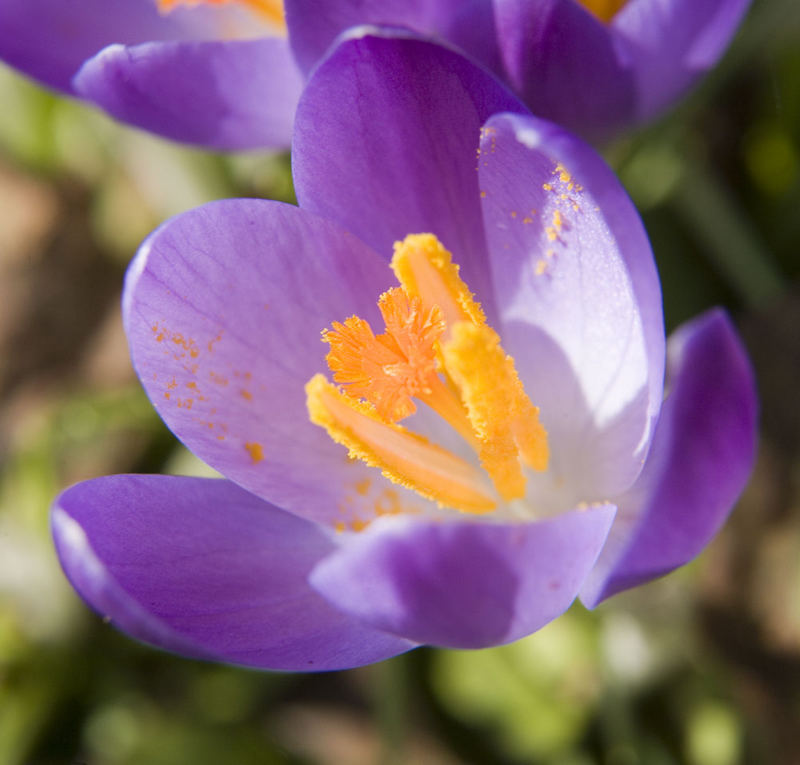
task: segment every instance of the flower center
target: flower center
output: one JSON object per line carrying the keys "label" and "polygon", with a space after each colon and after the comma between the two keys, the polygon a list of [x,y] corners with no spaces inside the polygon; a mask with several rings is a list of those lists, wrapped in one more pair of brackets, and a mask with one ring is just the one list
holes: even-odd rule
{"label": "flower center", "polygon": [[629,0],[578,0],[578,2],[603,22],[609,23],[617,13]]}
{"label": "flower center", "polygon": [[[326,360],[338,387],[318,373],[305,386],[310,420],[323,427],[335,441],[348,447],[351,456],[381,469],[386,477],[444,506],[477,514],[496,509],[496,494],[506,502],[526,496],[525,466],[541,472],[547,469],[549,453],[547,435],[517,375],[513,359],[503,351],[498,334],[486,324],[484,313],[459,275],[459,269],[437,238],[430,234],[418,234],[396,243],[391,266],[401,285],[381,294],[378,303],[386,331],[376,336],[368,322],[354,315],[321,334],[330,347]],[[417,411],[414,399],[425,403],[449,423],[476,452],[483,470],[396,423]]]}
{"label": "flower center", "polygon": [[181,6],[195,7],[203,5],[217,6],[238,4],[254,12],[278,30],[285,31],[284,9],[282,0],[155,0],[160,12],[165,14]]}

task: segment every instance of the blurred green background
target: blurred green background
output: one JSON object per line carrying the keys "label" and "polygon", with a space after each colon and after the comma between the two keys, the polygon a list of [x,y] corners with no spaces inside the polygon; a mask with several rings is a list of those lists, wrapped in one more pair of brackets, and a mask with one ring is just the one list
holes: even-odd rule
{"label": "blurred green background", "polygon": [[716,303],[726,305],[742,331],[756,368],[762,400],[762,434],[757,469],[729,524],[702,557],[686,569],[587,612],[579,606],[540,632],[511,646],[474,652],[421,649],[384,664],[352,671],[307,676],[261,673],[185,660],[133,643],[88,612],[62,578],[48,535],[48,504],[60,489],[75,481],[115,471],[201,473],[208,470],[180,447],[154,414],[131,371],[118,308],[123,270],[142,238],[167,217],[213,198],[244,195],[292,200],[288,157],[256,154],[224,158],[181,147],[114,124],[93,110],[45,92],[6,69],[0,69],[0,451],[0,764],[5,765],[243,765],[271,763],[371,764],[542,763],[549,765],[733,765],[739,763],[800,764],[800,224],[800,5],[797,0],[757,1],[724,61],[682,105],[658,123],[606,149],[643,215],[659,262],[668,328]]}

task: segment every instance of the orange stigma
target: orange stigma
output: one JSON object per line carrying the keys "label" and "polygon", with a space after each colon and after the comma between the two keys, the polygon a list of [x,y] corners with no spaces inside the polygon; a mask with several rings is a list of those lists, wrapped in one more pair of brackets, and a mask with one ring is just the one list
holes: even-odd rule
{"label": "orange stigma", "polygon": [[[382,470],[384,476],[446,507],[473,513],[485,513],[497,507],[497,496],[505,502],[523,498],[526,491],[525,467],[538,471],[546,470],[549,456],[546,432],[538,420],[538,409],[531,403],[517,375],[513,360],[501,349],[499,336],[486,324],[484,313],[461,278],[450,255],[432,234],[411,235],[395,246],[392,267],[401,285],[384,292],[377,301],[387,331],[376,336],[368,322],[354,315],[322,333],[330,348],[326,360],[339,389],[317,374],[306,387],[310,420],[324,428],[333,439],[349,448],[350,456]],[[394,423],[416,412],[415,399],[426,404],[452,426],[473,449],[483,470]]]}
{"label": "orange stigma", "polygon": [[375,336],[368,322],[355,316],[348,318],[344,323],[334,322],[331,330],[323,331],[323,340],[332,347],[326,358],[335,382],[342,384],[346,393],[352,397],[365,399],[374,405],[379,416],[388,421],[394,422],[415,413],[416,407],[411,398],[429,394],[438,381],[435,360],[436,344],[445,327],[440,310],[436,305],[425,311],[419,298],[409,298],[401,288],[393,288],[381,295],[378,302],[387,333]]}

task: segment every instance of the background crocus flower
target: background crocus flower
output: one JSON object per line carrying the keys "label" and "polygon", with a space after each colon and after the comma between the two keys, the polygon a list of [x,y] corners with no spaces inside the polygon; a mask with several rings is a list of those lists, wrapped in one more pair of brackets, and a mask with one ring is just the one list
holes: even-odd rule
{"label": "background crocus flower", "polygon": [[[129,268],[123,310],[133,361],[149,396],[174,433],[228,480],[116,475],[79,484],[60,496],[51,517],[56,545],[68,578],[91,605],[132,636],[184,654],[274,669],[333,669],[374,661],[422,643],[473,648],[508,642],[534,631],[564,611],[578,593],[590,607],[620,590],[661,575],[695,557],[724,520],[749,473],[753,456],[755,404],[751,369],[726,316],[713,311],[680,329],[668,346],[667,397],[662,406],[665,348],[657,274],[641,220],[611,171],[590,148],[560,128],[531,116],[485,72],[446,48],[396,35],[367,35],[343,43],[313,74],[299,107],[292,155],[300,208],[263,200],[218,201],[174,218],[151,235]],[[424,357],[430,337],[469,410],[464,416],[481,458],[428,406],[387,405],[391,418],[322,379],[348,367],[343,331],[334,324],[360,331],[356,357],[371,340],[396,356],[413,345]],[[384,406],[375,381],[398,367],[364,368],[364,395]],[[523,453],[522,487],[495,479],[492,458],[519,470]],[[401,291],[426,309],[423,324],[404,323]],[[400,486],[346,451],[332,436],[403,481]],[[547,447],[527,460],[519,433]],[[445,244],[461,271],[453,271],[435,241]],[[473,350],[458,335],[491,338]],[[439,290],[438,311],[426,303],[426,289]],[[514,383],[516,373],[543,431]],[[430,448],[431,463],[417,460],[417,450]],[[403,363],[422,370],[409,350]],[[396,240],[402,240],[392,266],[388,262]],[[426,498],[434,490],[444,507]],[[440,482],[425,482],[438,469]]]}
{"label": "background crocus flower", "polygon": [[308,72],[340,32],[356,23],[399,23],[457,44],[487,66],[512,88],[534,114],[552,120],[588,138],[601,139],[650,118],[674,102],[720,59],[749,5],[749,0],[480,0],[469,2],[386,3],[381,0],[332,0],[321,12],[315,0],[286,0],[287,19],[297,62]]}
{"label": "background crocus flower", "polygon": [[48,85],[96,104],[116,118],[175,140],[221,149],[288,146],[293,117],[303,80],[289,48],[280,0],[197,0],[83,0],[66,3],[55,0],[10,0],[0,5],[0,59]]}
{"label": "background crocus flower", "polygon": [[[540,0],[532,3],[515,0],[421,0],[415,3],[354,0],[209,0],[81,0],[67,5],[59,0],[7,0],[0,9],[0,58],[51,86],[93,102],[121,120],[180,141],[224,149],[288,146],[294,110],[303,81],[346,28],[366,24],[398,25],[461,47],[509,84],[534,113],[591,138],[602,138],[651,117],[674,101],[720,58],[749,4],[748,0]],[[284,4],[289,35],[280,20]]]}

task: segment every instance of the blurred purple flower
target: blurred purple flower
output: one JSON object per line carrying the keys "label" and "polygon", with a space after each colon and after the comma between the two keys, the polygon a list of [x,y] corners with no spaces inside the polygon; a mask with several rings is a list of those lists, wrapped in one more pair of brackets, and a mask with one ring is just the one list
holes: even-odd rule
{"label": "blurred purple flower", "polygon": [[280,0],[194,0],[5,0],[0,5],[0,59],[49,86],[96,104],[118,119],[175,140],[222,149],[288,146],[294,113],[303,82],[288,44]]}
{"label": "blurred purple flower", "polygon": [[[135,368],[157,410],[180,440],[228,480],[154,476],[112,476],[81,483],[60,495],[51,519],[64,570],[83,598],[135,638],[188,655],[274,669],[334,669],[380,660],[421,643],[459,648],[502,644],[533,632],[565,610],[578,593],[590,608],[613,593],[660,576],[697,555],[726,518],[752,467],[756,405],[750,366],[726,315],[716,310],[677,330],[665,354],[659,283],[641,219],[611,171],[591,149],[562,129],[528,114],[485,72],[450,50],[398,34],[366,35],[342,43],[311,77],[297,113],[292,155],[300,208],[264,200],[228,200],[205,205],[168,221],[148,238],[130,267],[124,294],[124,316]],[[406,393],[428,404],[404,419],[410,433],[390,422],[413,410]],[[403,482],[400,486],[346,451],[341,442]],[[362,402],[322,380],[332,371]],[[441,260],[436,239],[451,251],[458,275]],[[366,329],[384,326],[376,305],[379,295],[388,334],[376,337]],[[393,242],[406,239],[389,267]],[[484,321],[463,283],[483,305]],[[319,333],[328,327],[329,359]],[[662,405],[666,354],[668,394]]]}
{"label": "blurred purple flower", "polygon": [[320,12],[318,0],[286,0],[287,18],[296,59],[304,72],[310,72],[337,35],[350,26],[361,24],[397,24],[454,43],[488,67],[521,98],[533,114],[558,123],[589,139],[603,139],[650,118],[673,103],[720,59],[749,6],[751,0],[472,0],[468,2],[461,0],[330,0]]}
{"label": "blurred purple flower", "polygon": [[162,8],[176,6],[167,13],[157,12],[157,0],[7,0],[0,6],[0,58],[49,85],[94,103],[119,119],[176,140],[225,149],[288,146],[295,105],[304,80],[344,29],[365,24],[399,26],[455,44],[492,70],[517,93],[534,113],[592,139],[601,139],[650,117],[671,104],[720,58],[748,6],[749,0],[420,0],[285,0],[288,39],[271,18],[282,4],[277,0],[160,0]]}

